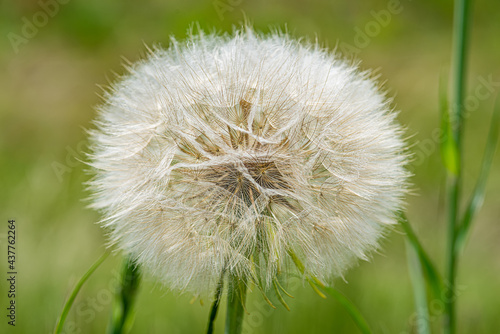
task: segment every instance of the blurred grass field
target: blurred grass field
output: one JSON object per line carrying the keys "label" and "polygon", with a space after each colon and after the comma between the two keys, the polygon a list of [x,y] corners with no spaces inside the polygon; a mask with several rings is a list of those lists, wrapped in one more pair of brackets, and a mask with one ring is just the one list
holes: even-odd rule
{"label": "blurred grass field", "polygon": [[[443,0],[401,1],[308,1],[192,0],[176,1],[20,0],[5,0],[0,3],[0,122],[1,126],[0,205],[2,215],[0,267],[2,271],[0,303],[2,333],[50,333],[66,299],[78,279],[105,250],[105,233],[95,224],[100,217],[86,207],[84,183],[89,177],[82,162],[86,145],[85,131],[95,115],[94,107],[100,103],[101,86],[106,86],[124,72],[123,59],[134,61],[144,56],[147,46],[158,44],[168,47],[170,35],[182,40],[193,22],[208,30],[231,31],[232,25],[247,21],[263,32],[278,27],[331,48],[337,46],[350,58],[360,59],[362,69],[375,69],[400,113],[399,120],[408,127],[409,142],[415,155],[412,165],[414,190],[407,200],[410,221],[441,270],[444,264],[445,232],[443,197],[444,174],[441,166],[437,142],[432,137],[439,125],[438,106],[438,83],[440,75],[446,74],[450,64],[452,2]],[[458,333],[498,333],[500,305],[500,154],[496,154],[485,200],[459,268]],[[337,279],[336,286],[358,306],[376,333],[415,333],[412,289],[407,271],[405,244],[401,230],[397,227],[384,241],[380,251],[348,273],[345,282]],[[465,136],[465,191],[470,192],[478,172],[494,100],[500,89],[500,4],[494,1],[478,0],[475,5],[471,42],[468,93],[470,103]],[[355,325],[335,300],[319,298],[310,287],[297,284],[292,289],[295,298],[289,301],[291,313],[282,308],[271,310],[255,290],[250,296],[246,324],[247,333],[358,333]],[[204,333],[210,305],[190,304],[191,296],[176,294],[150,280],[145,276],[139,293],[132,333]],[[103,333],[110,316],[111,295],[121,261],[121,254],[113,254],[95,273],[81,291],[68,318],[65,333]],[[6,220],[13,218],[17,220],[17,322],[14,328],[6,324],[7,288]],[[438,328],[443,307],[437,301],[431,307],[432,325]],[[40,12],[47,12],[42,5],[49,2],[56,6],[45,22]],[[223,333],[224,305],[216,325],[216,333]],[[26,22],[39,23],[27,38]],[[381,11],[391,14],[380,19]]]}

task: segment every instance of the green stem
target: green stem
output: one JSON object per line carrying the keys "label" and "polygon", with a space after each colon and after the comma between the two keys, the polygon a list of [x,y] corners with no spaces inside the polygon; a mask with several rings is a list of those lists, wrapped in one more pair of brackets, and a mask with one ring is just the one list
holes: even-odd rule
{"label": "green stem", "polygon": [[127,258],[124,262],[122,274],[121,284],[117,293],[110,325],[109,330],[109,334],[119,334],[126,333],[131,324],[130,321],[130,315],[136,296],[137,291],[140,281],[140,273],[138,267],[131,258]]}
{"label": "green stem", "polygon": [[453,134],[455,139],[457,151],[459,155],[456,175],[449,174],[450,181],[448,191],[448,241],[446,274],[447,282],[447,291],[444,299],[445,305],[445,312],[444,333],[449,334],[454,334],[456,326],[455,319],[455,282],[458,258],[456,247],[459,204],[461,192],[462,164],[462,144],[464,112],[463,104],[466,78],[466,65],[467,43],[469,0],[456,0],[454,14],[454,29],[453,27],[454,40],[452,72],[453,78],[452,97],[453,101],[450,115],[454,121]]}
{"label": "green stem", "polygon": [[362,315],[355,305],[344,295],[339,291],[331,287],[324,286],[325,291],[332,296],[341,304],[351,317],[355,323],[362,334],[372,334],[371,330],[367,322]]}
{"label": "green stem", "polygon": [[207,330],[207,334],[212,334],[214,330],[214,326],[220,303],[220,300],[222,295],[223,289],[224,271],[222,271],[220,279],[217,285],[215,294],[215,298],[210,311],[209,320]]}
{"label": "green stem", "polygon": [[447,260],[445,290],[444,300],[445,306],[444,333],[449,334],[453,334],[455,331],[455,302],[454,297],[456,273],[457,255],[455,251],[456,247],[456,228],[457,218],[456,216],[458,200],[458,179],[453,179],[449,189],[449,202],[448,239]]}
{"label": "green stem", "polygon": [[413,247],[407,239],[406,244],[408,263],[408,268],[412,285],[415,302],[415,307],[417,318],[416,325],[418,334],[430,334],[430,320],[428,308],[428,302],[426,284],[422,266],[418,253],[414,246]]}
{"label": "green stem", "polygon": [[65,321],[68,314],[73,304],[76,297],[80,290],[83,285],[88,279],[109,255],[109,251],[106,251],[91,267],[80,279],[74,288],[70,296],[64,305],[63,310],[57,322],[56,327],[54,333],[57,334],[62,333]]}
{"label": "green stem", "polygon": [[244,308],[246,297],[246,289],[247,291],[246,281],[234,276],[229,275],[228,280],[229,280],[228,289],[228,298],[226,320],[225,334],[240,334],[242,330],[245,309]]}

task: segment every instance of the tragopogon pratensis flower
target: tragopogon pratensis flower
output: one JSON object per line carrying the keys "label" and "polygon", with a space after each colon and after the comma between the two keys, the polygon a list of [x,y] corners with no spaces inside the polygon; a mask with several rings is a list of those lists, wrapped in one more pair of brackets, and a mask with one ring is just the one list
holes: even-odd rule
{"label": "tragopogon pratensis flower", "polygon": [[228,36],[199,34],[182,43],[172,40],[170,48],[153,50],[148,58],[132,66],[129,73],[106,95],[106,102],[100,108],[95,130],[91,131],[92,150],[91,159],[96,175],[91,184],[93,206],[104,213],[102,225],[109,229],[112,242],[131,255],[161,282],[168,284],[171,288],[204,293],[213,290],[223,273],[269,287],[278,275],[296,270],[292,255],[302,263],[307,274],[327,282],[340,275],[359,258],[365,259],[387,227],[396,221],[395,212],[401,207],[406,188],[405,154],[401,128],[396,121],[388,101],[368,75],[317,46],[293,40],[285,34],[259,35],[248,28]]}

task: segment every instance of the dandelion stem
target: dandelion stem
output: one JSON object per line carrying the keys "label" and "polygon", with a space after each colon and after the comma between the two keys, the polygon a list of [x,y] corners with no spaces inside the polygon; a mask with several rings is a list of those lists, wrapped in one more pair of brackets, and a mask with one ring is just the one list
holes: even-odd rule
{"label": "dandelion stem", "polygon": [[454,57],[452,66],[453,83],[452,90],[452,108],[450,112],[450,116],[454,122],[453,133],[456,144],[456,150],[459,156],[458,160],[457,173],[454,175],[449,173],[448,202],[448,241],[446,274],[447,282],[447,289],[445,298],[445,312],[444,333],[449,334],[455,334],[455,284],[458,256],[456,249],[456,241],[460,196],[462,174],[461,169],[462,152],[463,116],[464,109],[463,104],[466,79],[466,62],[467,44],[468,16],[470,0],[456,0],[455,2],[453,35],[454,33],[454,47],[452,55]]}
{"label": "dandelion stem", "polygon": [[207,330],[207,334],[212,334],[214,330],[214,325],[218,310],[220,303],[221,296],[223,291],[223,287],[224,275],[225,271],[222,271],[220,280],[218,282],[215,294],[215,299],[212,305],[210,313],[208,326]]}
{"label": "dandelion stem", "polygon": [[225,334],[240,334],[242,330],[245,309],[244,308],[246,297],[246,289],[247,291],[246,281],[236,276],[228,275],[229,279],[228,290],[228,301],[227,308],[226,321]]}
{"label": "dandelion stem", "polygon": [[140,281],[140,275],[139,268],[131,258],[127,258],[124,262],[121,282],[117,293],[113,310],[111,322],[109,328],[109,334],[118,334],[125,333],[131,324],[130,319],[130,315],[133,304],[135,300],[136,294]]}

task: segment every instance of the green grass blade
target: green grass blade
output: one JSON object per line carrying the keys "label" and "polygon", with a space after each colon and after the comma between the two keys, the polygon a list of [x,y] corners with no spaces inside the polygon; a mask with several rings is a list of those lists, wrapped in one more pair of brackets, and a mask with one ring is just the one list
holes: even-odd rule
{"label": "green grass blade", "polygon": [[331,287],[325,286],[323,288],[327,293],[338,301],[349,314],[357,326],[361,333],[366,334],[370,334],[372,333],[369,327],[367,322],[362,315],[355,305],[345,296],[339,291]]}
{"label": "green grass blade", "polygon": [[109,251],[106,251],[89,269],[80,279],[75,286],[70,296],[66,302],[64,306],[60,316],[57,322],[56,327],[54,333],[58,334],[62,332],[65,321],[74,301],[82,286],[95,271],[104,261],[109,255]]}
{"label": "green grass blade", "polygon": [[453,134],[449,109],[446,90],[446,86],[444,82],[443,76],[441,76],[439,84],[439,101],[441,120],[441,124],[442,138],[440,142],[440,151],[443,164],[448,171],[454,175],[458,175],[460,163],[459,153],[457,143]]}
{"label": "green grass blade", "polygon": [[428,305],[426,283],[422,269],[421,261],[417,252],[407,239],[405,243],[406,245],[408,261],[408,268],[413,288],[413,292],[415,300],[415,308],[417,315],[417,334],[430,334],[430,329]]}
{"label": "green grass blade", "polygon": [[[371,334],[371,331],[366,320],[364,318],[360,312],[352,302],[339,291],[331,287],[326,286],[326,285],[315,277],[310,276],[306,275],[306,279],[316,293],[323,298],[327,297],[321,292],[320,288],[338,301],[344,308],[349,314],[357,326],[363,334]],[[304,275],[305,273],[305,268],[304,266],[298,257],[293,251],[292,249],[288,249],[288,253],[299,271]]]}
{"label": "green grass blade", "polygon": [[487,142],[479,176],[472,195],[465,212],[457,233],[457,243],[456,245],[457,251],[462,251],[473,220],[477,212],[481,206],[484,198],[487,180],[491,167],[498,141],[500,124],[500,98],[497,98],[494,109],[490,126]]}
{"label": "green grass blade", "polygon": [[117,293],[112,315],[111,321],[108,332],[111,334],[120,334],[128,332],[131,325],[131,312],[136,296],[140,281],[140,273],[139,268],[131,258],[127,257],[124,262],[120,287]]}
{"label": "green grass blade", "polygon": [[422,270],[428,283],[435,298],[441,298],[441,294],[443,286],[442,280],[435,266],[425,251],[408,221],[405,214],[401,213],[399,221],[405,232],[407,240],[414,249],[417,254],[422,266]]}

